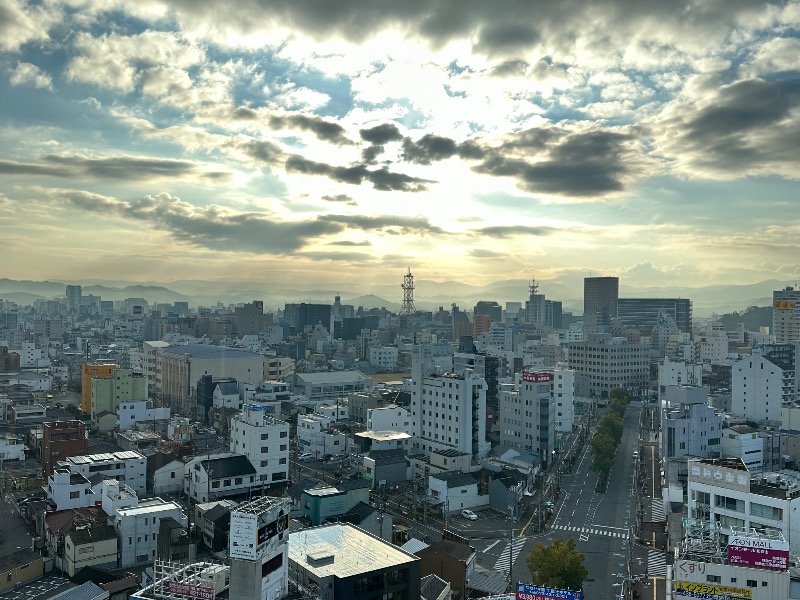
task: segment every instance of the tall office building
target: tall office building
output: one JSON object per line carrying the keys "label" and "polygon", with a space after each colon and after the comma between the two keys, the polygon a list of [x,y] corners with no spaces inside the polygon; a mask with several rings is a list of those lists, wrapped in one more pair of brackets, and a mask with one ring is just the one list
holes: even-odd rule
{"label": "tall office building", "polygon": [[775,335],[776,343],[783,343],[800,340],[800,289],[796,289],[788,287],[783,290],[773,291],[773,316],[772,333]]}
{"label": "tall office building", "polygon": [[583,327],[584,337],[593,333],[606,333],[610,327],[612,319],[617,316],[617,306],[619,287],[619,277],[589,277],[584,279],[584,304]]}
{"label": "tall office building", "polygon": [[495,301],[478,301],[474,308],[474,316],[483,315],[490,317],[492,322],[498,322],[502,321],[502,307]]}
{"label": "tall office building", "polygon": [[284,315],[285,322],[298,333],[302,333],[306,326],[314,327],[315,325],[320,324],[329,332],[333,332],[333,315],[332,306],[328,304],[292,303],[285,304]]}
{"label": "tall office building", "polygon": [[680,331],[684,333],[691,333],[692,323],[692,302],[688,299],[664,298],[618,298],[617,303],[617,317],[625,327],[637,329],[644,335],[649,335],[658,322],[659,311],[665,311],[674,321]]}
{"label": "tall office building", "polygon": [[67,313],[76,314],[80,311],[82,296],[82,287],[79,285],[66,285],[66,295]]}

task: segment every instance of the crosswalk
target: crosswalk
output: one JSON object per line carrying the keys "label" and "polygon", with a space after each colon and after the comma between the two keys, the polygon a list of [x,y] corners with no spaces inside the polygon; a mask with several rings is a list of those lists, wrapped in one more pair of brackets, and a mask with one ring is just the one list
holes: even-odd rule
{"label": "crosswalk", "polygon": [[515,562],[519,557],[527,540],[526,538],[517,538],[511,543],[507,543],[505,547],[498,558],[495,567],[495,571],[508,573],[512,557],[512,547],[513,549],[513,558]]}
{"label": "crosswalk", "polygon": [[650,520],[653,522],[662,522],[667,520],[666,514],[664,508],[662,499],[649,498],[648,503],[650,506]]}
{"label": "crosswalk", "polygon": [[554,525],[551,529],[567,531],[583,534],[591,534],[617,538],[627,538],[627,532],[623,531],[614,531],[606,529],[598,528],[579,527],[564,525]]}
{"label": "crosswalk", "polygon": [[648,553],[648,575],[652,577],[655,576],[666,577],[666,554],[649,548]]}

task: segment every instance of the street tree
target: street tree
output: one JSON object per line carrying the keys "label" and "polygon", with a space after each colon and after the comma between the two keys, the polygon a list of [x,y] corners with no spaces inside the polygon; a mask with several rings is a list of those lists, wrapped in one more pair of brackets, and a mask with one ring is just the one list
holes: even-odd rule
{"label": "street tree", "polygon": [[526,559],[531,575],[531,580],[534,585],[576,591],[581,591],[583,581],[589,573],[584,564],[584,555],[576,549],[574,538],[570,538],[565,542],[560,539],[555,539],[548,545],[537,543]]}
{"label": "street tree", "polygon": [[592,464],[593,469],[601,473],[603,477],[608,474],[613,464],[614,457],[616,446],[614,439],[607,433],[603,431],[598,431],[590,441],[590,445],[593,459]]}
{"label": "street tree", "polygon": [[622,417],[615,413],[611,412],[605,414],[601,420],[597,431],[607,432],[610,437],[614,440],[615,444],[619,444],[622,437],[624,425]]}

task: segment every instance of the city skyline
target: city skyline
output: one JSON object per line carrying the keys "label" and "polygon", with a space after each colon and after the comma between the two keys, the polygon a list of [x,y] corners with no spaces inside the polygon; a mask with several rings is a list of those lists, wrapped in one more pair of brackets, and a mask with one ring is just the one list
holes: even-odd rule
{"label": "city skyline", "polygon": [[395,286],[408,266],[420,280],[484,283],[535,278],[568,287],[589,274],[617,276],[629,286],[666,288],[799,280],[796,153],[800,144],[799,2],[741,3],[514,2],[504,4],[427,2],[317,3],[251,0],[228,10],[213,2],[12,1],[0,8],[1,126],[5,143],[0,153],[0,229],[6,242],[2,276],[16,279],[166,281],[189,279],[264,281],[307,288],[365,281]]}

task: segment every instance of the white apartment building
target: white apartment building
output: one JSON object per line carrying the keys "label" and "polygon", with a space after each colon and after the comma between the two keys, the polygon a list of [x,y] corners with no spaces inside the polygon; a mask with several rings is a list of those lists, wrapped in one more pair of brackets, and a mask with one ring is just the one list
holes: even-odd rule
{"label": "white apartment building", "polygon": [[574,422],[575,380],[575,374],[573,370],[566,368],[565,364],[559,363],[553,371],[553,386],[552,390],[555,407],[555,425],[556,431],[561,432],[568,433],[572,432]]}
{"label": "white apartment building", "polygon": [[798,350],[797,344],[788,344],[753,348],[752,355],[732,364],[731,387],[731,413],[758,422],[763,421],[780,422],[782,407],[794,405],[798,398],[798,390],[795,372],[795,357]]}
{"label": "white apartment building", "polygon": [[392,371],[396,370],[398,361],[399,351],[397,347],[387,346],[381,346],[379,347],[370,347],[369,350],[368,359],[371,365],[377,369],[385,371]]}
{"label": "white apartment building", "polygon": [[671,385],[666,387],[664,395],[666,402],[662,418],[662,456],[667,459],[689,456],[707,458],[721,458],[721,439],[723,423],[723,416],[717,413],[708,404],[708,389],[702,386],[690,385]]}
{"label": "white apartment building", "polygon": [[97,474],[103,474],[106,478],[115,479],[124,483],[139,495],[144,495],[146,491],[146,457],[137,451],[124,451],[120,452],[68,457],[65,461],[58,461],[57,468],[68,469],[72,473],[80,474],[88,479]]}
{"label": "white apartment building", "polygon": [[160,351],[171,346],[168,342],[155,340],[157,341],[144,341],[142,353],[142,374],[147,378],[148,386],[148,396],[155,399],[162,387],[161,364],[159,357]]}
{"label": "white apartment building", "polygon": [[263,487],[256,480],[256,470],[247,457],[240,454],[222,453],[195,457],[188,461],[185,466],[184,493],[191,497],[196,503],[203,503],[228,497],[250,493],[256,487]]}
{"label": "white apartment building", "polygon": [[719,523],[724,537],[733,534],[731,527],[751,529],[768,532],[780,530],[785,540],[789,542],[791,555],[797,555],[800,549],[800,479],[795,471],[766,472],[758,475],[752,475],[741,459],[711,459],[689,460],[688,467],[689,518],[708,520]]}
{"label": "white apartment building", "polygon": [[500,429],[500,444],[512,448],[524,454],[534,454],[539,456],[542,466],[546,467],[552,459],[555,448],[555,420],[556,409],[553,391],[554,376],[552,372],[544,371],[538,372],[524,371],[515,376],[515,382],[511,384],[501,384],[498,396],[498,422]]}
{"label": "white apartment building", "polygon": [[299,453],[310,453],[313,457],[321,458],[327,455],[337,456],[349,451],[349,439],[346,433],[330,427],[334,420],[329,417],[317,414],[309,414],[298,418],[297,433]]}
{"label": "white apartment building", "polygon": [[416,427],[411,412],[405,408],[395,405],[388,405],[388,406],[377,408],[367,410],[367,421],[366,426],[369,431],[394,431],[407,433],[410,435],[415,435]]}
{"label": "white apartment building", "polygon": [[4,460],[17,460],[21,461],[25,460],[25,445],[22,439],[13,433],[0,432],[0,457]]}
{"label": "white apartment building", "polygon": [[289,465],[289,423],[273,418],[274,411],[272,406],[257,404],[245,404],[242,412],[233,418],[230,429],[230,452],[246,455],[256,470],[256,480],[259,485],[273,485],[288,481]]}
{"label": "white apartment building", "polygon": [[489,451],[490,445],[486,438],[486,381],[481,377],[477,377],[469,369],[462,374],[446,373],[440,375],[432,374],[421,378],[420,385],[412,392],[411,413],[418,425],[419,450],[426,454],[433,450],[452,448],[471,455],[474,459],[482,459]]}
{"label": "white apartment building", "polygon": [[169,420],[171,417],[171,407],[153,407],[151,402],[147,401],[138,401],[136,402],[125,402],[120,404],[117,410],[120,431],[126,431],[135,429],[137,423],[147,422],[151,423],[158,420]]}
{"label": "white apartment building", "polygon": [[729,343],[727,335],[724,328],[720,330],[716,329],[701,333],[695,337],[694,344],[694,356],[697,361],[701,363],[718,364],[724,363],[728,358],[728,353]]}
{"label": "white apartment building", "polygon": [[57,510],[61,510],[91,506],[95,504],[95,496],[91,488],[91,482],[82,474],[70,472],[67,468],[55,468],[48,478],[45,490],[48,500],[55,504]]}
{"label": "white apartment building", "polygon": [[167,502],[159,498],[138,501],[137,505],[126,508],[120,508],[108,518],[117,530],[120,553],[120,568],[126,568],[151,563],[156,559],[157,538],[161,519],[172,517],[184,527],[187,527],[187,517],[177,503],[171,501]]}

